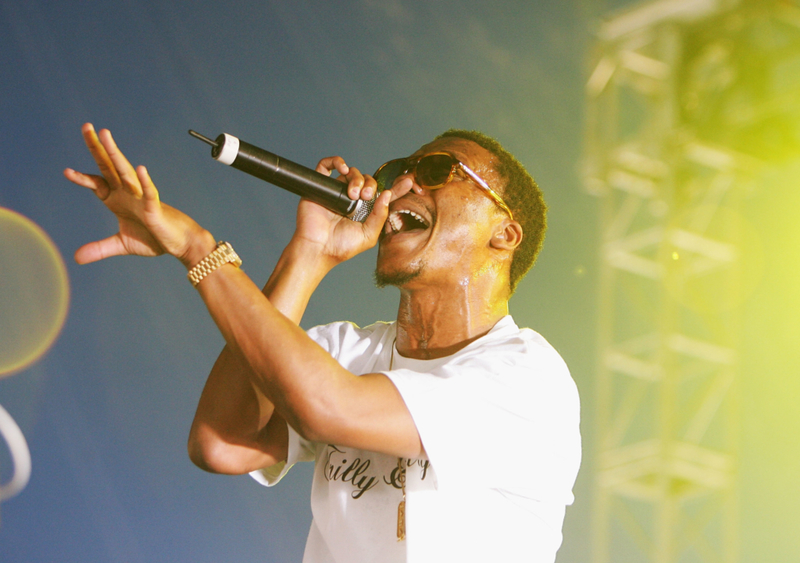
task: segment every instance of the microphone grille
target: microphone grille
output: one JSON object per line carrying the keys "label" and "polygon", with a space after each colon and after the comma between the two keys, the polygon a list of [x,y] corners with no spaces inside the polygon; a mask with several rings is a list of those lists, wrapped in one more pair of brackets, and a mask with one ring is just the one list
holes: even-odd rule
{"label": "microphone grille", "polygon": [[367,218],[371,212],[378,194],[370,200],[359,200],[353,212],[348,216],[351,220],[363,223]]}

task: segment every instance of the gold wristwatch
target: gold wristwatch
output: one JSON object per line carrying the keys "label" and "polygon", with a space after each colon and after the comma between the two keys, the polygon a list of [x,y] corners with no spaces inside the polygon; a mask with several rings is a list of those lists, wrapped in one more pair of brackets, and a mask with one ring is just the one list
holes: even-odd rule
{"label": "gold wristwatch", "polygon": [[219,241],[215,250],[213,251],[190,270],[187,275],[193,286],[197,286],[205,277],[223,265],[230,263],[239,268],[243,262],[230,244],[224,241]]}

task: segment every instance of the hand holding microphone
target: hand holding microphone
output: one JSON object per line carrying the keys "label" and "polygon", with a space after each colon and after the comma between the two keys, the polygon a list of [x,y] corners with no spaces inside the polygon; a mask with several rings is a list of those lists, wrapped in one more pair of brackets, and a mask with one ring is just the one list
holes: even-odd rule
{"label": "hand holding microphone", "polygon": [[323,206],[333,212],[358,222],[364,222],[373,208],[378,193],[370,200],[351,200],[347,193],[347,184],[252,145],[226,133],[222,133],[214,141],[192,130],[188,133],[212,146],[211,154],[214,159],[289,191]]}
{"label": "hand holding microphone", "polygon": [[[96,133],[93,126],[88,123],[81,128],[85,143],[98,166],[100,174],[85,174],[69,168],[64,171],[65,177],[77,185],[91,189],[119,221],[119,230],[116,234],[84,245],[75,252],[75,260],[82,264],[120,255],[156,256],[165,253],[175,256],[189,268],[206,258],[218,245],[212,234],[187,215],[161,201],[158,191],[144,166],[133,166],[118,148],[109,131],[105,129]],[[215,141],[193,134],[213,146],[212,156],[257,177],[271,182],[322,206],[341,216],[349,217],[353,221],[335,221],[328,226],[318,221],[304,222],[302,241],[314,243],[330,263],[338,263],[374,246],[377,242],[388,213],[388,202],[407,193],[411,187],[411,181],[396,183],[386,197],[380,193],[370,201],[350,199],[348,192],[354,193],[355,185],[351,178],[350,185],[242,142],[229,135],[222,135]],[[324,159],[321,169],[335,168],[342,172],[347,172],[340,157]],[[305,219],[321,218],[323,214],[306,214]],[[355,168],[351,168],[348,177],[359,175]]]}

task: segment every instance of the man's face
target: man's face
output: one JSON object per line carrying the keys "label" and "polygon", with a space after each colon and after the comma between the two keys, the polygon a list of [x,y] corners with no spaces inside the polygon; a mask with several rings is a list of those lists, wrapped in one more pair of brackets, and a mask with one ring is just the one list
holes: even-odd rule
{"label": "man's face", "polygon": [[[376,276],[377,285],[396,285],[402,287],[412,287],[418,284],[467,284],[476,273],[483,271],[491,259],[490,239],[497,226],[507,217],[481,189],[461,171],[457,171],[449,183],[435,190],[422,189],[415,181],[413,190],[390,205],[390,215],[380,239]],[[471,168],[496,191],[502,192],[503,182],[494,169],[494,157],[490,152],[471,141],[458,138],[441,138],[421,148],[411,156],[421,156],[436,152],[447,152]],[[414,181],[412,173],[398,178],[410,177]]]}

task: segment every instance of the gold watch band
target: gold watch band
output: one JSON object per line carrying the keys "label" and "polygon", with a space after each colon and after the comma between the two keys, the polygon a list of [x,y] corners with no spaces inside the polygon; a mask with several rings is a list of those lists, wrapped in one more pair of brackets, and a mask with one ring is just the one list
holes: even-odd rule
{"label": "gold watch band", "polygon": [[224,241],[219,241],[215,250],[213,251],[190,270],[187,275],[193,286],[197,286],[199,282],[215,270],[224,265],[230,263],[239,268],[243,262],[230,244]]}

